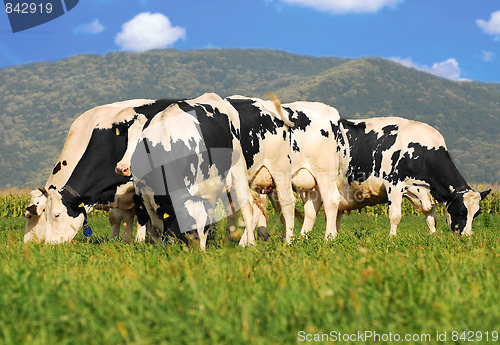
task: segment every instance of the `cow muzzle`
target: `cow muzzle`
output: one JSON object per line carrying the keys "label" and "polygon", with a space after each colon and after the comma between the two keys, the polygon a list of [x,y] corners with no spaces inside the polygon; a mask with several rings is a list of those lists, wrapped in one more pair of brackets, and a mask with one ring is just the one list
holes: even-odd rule
{"label": "cow muzzle", "polygon": [[131,171],[129,166],[122,164],[117,164],[115,168],[115,172],[119,175],[128,177],[131,176]]}

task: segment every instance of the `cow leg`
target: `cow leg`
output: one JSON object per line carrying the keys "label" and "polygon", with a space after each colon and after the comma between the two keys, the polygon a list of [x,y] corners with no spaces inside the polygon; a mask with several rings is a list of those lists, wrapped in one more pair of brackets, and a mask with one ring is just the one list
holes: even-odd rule
{"label": "cow leg", "polygon": [[431,235],[436,233],[436,205],[435,205],[433,206],[432,206],[431,210],[425,213],[426,218],[426,222],[429,228],[430,232]]}
{"label": "cow leg", "polygon": [[317,179],[320,195],[323,200],[323,204],[326,217],[326,223],[325,240],[335,239],[337,235],[336,223],[339,204],[340,204],[341,196],[336,184],[335,180],[329,176],[324,176],[324,174],[315,174],[315,176],[318,176]]}
{"label": "cow leg", "polygon": [[140,224],[137,220],[136,225],[137,229],[136,233],[135,242],[145,242],[146,234],[146,226],[140,225]]}
{"label": "cow leg", "polygon": [[124,210],[122,211],[123,217],[123,222],[124,230],[122,238],[123,243],[124,242],[130,242],[132,239],[133,233],[132,235],[133,229],[133,223],[135,215],[135,211],[133,209],[131,210]]}
{"label": "cow leg", "polygon": [[228,227],[226,230],[226,241],[230,241],[231,240],[233,236],[232,235],[237,229],[236,220],[237,222],[237,214],[230,193],[227,193],[228,201],[225,205],[226,214],[226,218],[228,223]]}
{"label": "cow leg", "polygon": [[255,239],[254,230],[252,206],[248,201],[241,209],[243,219],[245,223],[245,230],[240,240],[239,245],[245,247],[249,245],[256,245]]}
{"label": "cow leg", "polygon": [[205,250],[207,242],[208,235],[208,231],[206,231],[206,225],[210,223],[206,221],[209,219],[209,215],[205,207],[205,202],[199,201],[194,201],[188,200],[185,204],[188,213],[195,221],[195,226],[198,234],[200,245],[201,250]]}
{"label": "cow leg", "polygon": [[386,190],[392,192],[388,192],[388,212],[390,223],[390,236],[396,236],[398,224],[400,223],[401,217],[401,209],[403,194],[400,190],[402,189],[400,185],[393,186],[395,185],[386,184]]}
{"label": "cow leg", "polygon": [[322,203],[322,199],[320,193],[316,190],[310,190],[305,192],[303,197],[304,205],[304,220],[302,228],[300,233],[304,237],[306,237],[313,227],[320,207]]}
{"label": "cow leg", "polygon": [[240,240],[239,245],[246,246],[250,244],[256,245],[254,231],[255,225],[253,221],[253,205],[254,201],[252,193],[249,188],[248,184],[246,167],[242,158],[237,156],[233,156],[234,165],[231,167],[232,189],[235,193],[231,195],[232,201],[236,200],[238,205],[241,205],[241,212],[245,226],[245,230]]}
{"label": "cow leg", "polygon": [[293,236],[294,224],[295,200],[292,188],[291,179],[289,178],[279,178],[275,180],[278,199],[280,206],[281,210],[280,214],[283,218],[285,229],[285,239],[287,243],[290,243]]}
{"label": "cow leg", "polygon": [[339,211],[337,214],[336,225],[337,232],[341,231],[340,230],[341,219],[343,215],[343,211]]}
{"label": "cow leg", "polygon": [[111,232],[110,239],[112,239],[119,236],[120,232],[120,228],[122,219],[122,210],[115,208],[110,208],[109,211],[108,215],[108,219],[111,225]]}

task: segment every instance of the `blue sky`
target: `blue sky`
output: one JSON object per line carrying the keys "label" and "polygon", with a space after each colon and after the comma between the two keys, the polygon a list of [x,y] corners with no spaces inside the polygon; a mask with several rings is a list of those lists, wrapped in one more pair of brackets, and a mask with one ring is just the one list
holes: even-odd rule
{"label": "blue sky", "polygon": [[101,54],[116,51],[141,51],[152,49],[174,48],[181,50],[215,48],[267,48],[314,56],[329,56],[354,58],[372,56],[390,59],[449,79],[500,82],[500,0],[467,1],[463,0],[203,0],[80,0],[75,8],[51,22],[17,33],[12,33],[5,10],[0,12],[0,68],[33,62],[54,61],[78,54],[94,53]]}

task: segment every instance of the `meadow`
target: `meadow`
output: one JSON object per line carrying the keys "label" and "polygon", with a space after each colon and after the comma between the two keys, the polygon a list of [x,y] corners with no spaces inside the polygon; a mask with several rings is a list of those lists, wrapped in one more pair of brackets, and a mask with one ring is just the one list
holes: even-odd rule
{"label": "meadow", "polygon": [[161,246],[110,241],[108,220],[100,212],[88,219],[95,233],[89,239],[79,234],[72,243],[60,245],[23,244],[24,219],[20,217],[0,217],[0,344],[275,344],[320,343],[336,340],[340,343],[400,343],[409,344],[464,343],[493,344],[499,342],[500,322],[500,215],[485,212],[474,221],[474,237],[460,237],[449,232],[443,214],[438,217],[438,234],[430,237],[423,215],[404,215],[395,238],[389,238],[389,223],[386,216],[372,212],[344,216],[340,234],[335,241],[324,242],[324,217],[320,215],[310,237],[304,240],[297,240],[290,246],[283,244],[283,230],[276,214],[270,213],[270,240],[251,248],[239,248],[235,242],[225,242],[223,231],[217,231],[205,253],[196,248],[188,249],[178,244]]}

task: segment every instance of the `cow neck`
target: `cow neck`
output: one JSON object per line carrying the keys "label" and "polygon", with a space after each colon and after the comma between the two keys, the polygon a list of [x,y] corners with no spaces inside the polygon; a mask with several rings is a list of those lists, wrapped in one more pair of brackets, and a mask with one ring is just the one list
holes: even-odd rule
{"label": "cow neck", "polygon": [[[82,212],[84,216],[84,220],[83,224],[84,234],[87,238],[88,237],[92,234],[92,230],[88,222],[88,218],[87,213],[85,206],[82,201],[82,205],[81,207],[83,211]],[[64,185],[61,190],[65,190],[69,193],[75,198],[81,199],[80,195],[76,190],[71,187],[67,185]]]}
{"label": "cow neck", "polygon": [[[431,181],[431,193],[433,189],[437,196],[432,195],[436,200],[447,203],[451,201],[453,195],[460,193],[464,193],[471,190],[463,177],[460,173],[451,159],[447,150],[441,150],[443,151],[438,163],[438,168],[429,173],[433,178],[433,184]],[[450,186],[454,190],[450,191]],[[442,200],[438,200],[439,197]]]}

